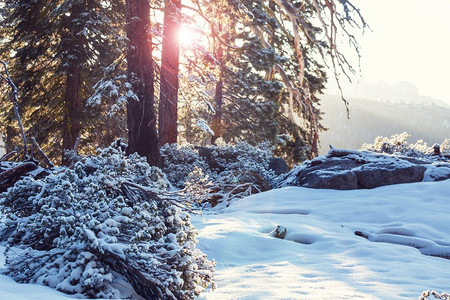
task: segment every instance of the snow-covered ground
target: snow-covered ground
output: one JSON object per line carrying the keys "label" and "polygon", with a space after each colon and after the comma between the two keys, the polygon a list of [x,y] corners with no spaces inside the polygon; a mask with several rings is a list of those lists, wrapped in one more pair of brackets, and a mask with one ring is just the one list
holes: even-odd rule
{"label": "snow-covered ground", "polygon": [[[18,284],[12,279],[4,275],[0,275],[0,299],[5,300],[53,300],[74,299],[74,298],[56,291],[56,290],[50,288],[45,286],[26,284]],[[5,248],[0,246],[0,266],[4,266],[5,259],[3,255]]]}
{"label": "snow-covered ground", "polygon": [[[217,262],[216,272],[217,290],[205,292],[200,298],[207,299],[417,299],[424,290],[433,289],[439,292],[450,291],[450,260],[432,255],[450,256],[450,180],[440,182],[427,182],[387,186],[370,190],[339,191],[331,190],[318,190],[293,187],[274,190],[236,201],[219,214],[206,214],[202,217],[194,217],[193,221],[199,232],[199,248]],[[33,285],[19,285],[6,276],[0,276],[0,299],[74,299],[46,287]],[[273,237],[271,233],[278,225],[287,228],[287,234],[284,240]],[[5,261],[0,256],[0,265]]]}
{"label": "snow-covered ground", "polygon": [[[195,225],[199,231],[199,248],[217,261],[216,271],[217,289],[202,296],[209,299],[417,299],[424,290],[433,289],[439,292],[450,292],[450,260],[428,255],[440,255],[450,257],[450,181],[395,185],[368,190],[339,191],[331,190],[318,190],[294,187],[266,192],[235,202],[221,214],[204,216],[195,220]],[[278,226],[286,226],[287,234],[284,240],[272,237],[270,232]]]}

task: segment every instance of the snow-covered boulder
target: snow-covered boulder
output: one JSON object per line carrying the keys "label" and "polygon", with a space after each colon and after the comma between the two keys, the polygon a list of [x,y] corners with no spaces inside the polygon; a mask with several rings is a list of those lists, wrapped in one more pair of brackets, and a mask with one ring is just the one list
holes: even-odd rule
{"label": "snow-covered boulder", "polygon": [[405,183],[419,182],[423,180],[423,175],[426,169],[424,166],[418,165],[414,165],[410,163],[403,163],[398,164],[394,163],[378,163],[368,163],[354,171],[356,173],[358,184],[358,188],[374,188],[376,187],[394,184]]}
{"label": "snow-covered boulder", "polygon": [[450,164],[448,163],[435,163],[430,166],[429,165],[427,169],[425,172],[423,181],[440,181],[445,180],[450,178]]}
{"label": "snow-covered boulder", "polygon": [[345,190],[358,189],[368,189],[386,185],[417,182],[424,181],[434,181],[450,179],[450,164],[447,162],[438,162],[431,159],[421,159],[402,156],[377,153],[366,151],[357,151],[338,149],[332,148],[327,155],[318,157],[295,168],[280,180],[278,187],[294,185],[312,188]]}

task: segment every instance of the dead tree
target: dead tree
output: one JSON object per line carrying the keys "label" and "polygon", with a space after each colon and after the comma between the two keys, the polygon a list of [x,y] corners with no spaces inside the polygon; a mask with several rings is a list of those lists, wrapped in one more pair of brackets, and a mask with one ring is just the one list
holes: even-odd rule
{"label": "dead tree", "polygon": [[15,116],[18,122],[19,127],[24,146],[24,157],[27,158],[28,156],[28,150],[27,143],[24,131],[19,112],[19,110],[17,98],[17,88],[13,81],[11,80],[7,66],[6,62],[0,60],[0,63],[3,65],[4,69],[5,75],[0,74],[0,78],[4,81],[10,86],[12,90],[9,95],[9,100],[13,103]]}
{"label": "dead tree", "polygon": [[[18,162],[7,161],[16,156],[18,157],[18,151],[11,151],[0,158],[0,192],[6,191],[8,187],[12,186],[19,180],[25,176],[29,175],[33,171],[40,168],[33,156],[35,152],[39,154],[49,169],[54,168],[54,164],[50,160],[45,154],[33,138],[31,140],[33,144],[30,155],[27,142],[20,115],[17,98],[18,92],[16,86],[10,77],[6,62],[0,60],[0,62],[4,68],[4,75],[0,73],[0,79],[6,82],[10,86],[12,90],[9,94],[9,100],[13,103],[15,116],[17,120],[24,147],[24,152],[22,157],[18,159]],[[34,178],[49,174],[47,170],[43,168],[38,172],[33,172]]]}

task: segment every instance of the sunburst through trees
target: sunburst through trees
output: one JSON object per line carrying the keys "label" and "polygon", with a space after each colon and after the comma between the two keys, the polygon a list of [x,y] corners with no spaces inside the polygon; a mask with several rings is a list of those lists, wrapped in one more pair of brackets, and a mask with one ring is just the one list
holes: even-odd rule
{"label": "sunburst through trees", "polygon": [[[351,75],[353,69],[339,50],[338,44],[346,39],[358,51],[357,44],[352,34],[354,28],[364,29],[367,25],[356,7],[346,0],[278,0],[238,1],[168,0],[164,1],[132,0],[82,1],[76,0],[44,1],[4,0],[0,6],[2,27],[1,58],[9,63],[18,85],[19,101],[27,138],[34,137],[52,157],[61,160],[63,150],[72,149],[77,138],[81,138],[80,151],[85,152],[107,145],[118,137],[125,137],[128,130],[129,151],[145,155],[151,164],[158,164],[158,145],[185,141],[198,145],[207,145],[222,140],[226,142],[246,141],[252,144],[268,141],[278,154],[294,163],[317,155],[318,133],[325,128],[321,125],[320,96],[327,78],[324,69],[331,67],[337,77]],[[9,108],[1,114],[1,127],[11,148],[19,144],[13,138],[18,135]],[[130,7],[148,7],[137,11],[146,15],[130,15]]]}

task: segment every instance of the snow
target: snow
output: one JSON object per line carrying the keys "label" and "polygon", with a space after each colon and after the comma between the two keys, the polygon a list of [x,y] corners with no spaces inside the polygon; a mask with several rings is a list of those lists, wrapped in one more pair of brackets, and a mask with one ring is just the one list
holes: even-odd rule
{"label": "snow", "polygon": [[[272,190],[232,202],[229,207],[191,218],[199,233],[197,247],[217,262],[216,271],[217,288],[203,293],[199,299],[355,299],[417,299],[424,290],[449,291],[449,280],[450,260],[438,256],[450,258],[450,224],[448,214],[450,207],[449,195],[450,180],[445,181],[394,185],[368,190],[337,191],[290,187]],[[0,274],[0,299],[74,299],[44,286],[18,284],[8,277]],[[277,226],[284,227],[288,230],[285,239],[274,238],[273,233]],[[4,264],[4,257],[0,255],[0,265]]]}
{"label": "snow", "polygon": [[[66,295],[48,287],[39,285],[24,284],[20,284],[16,282],[12,279],[7,276],[0,274],[0,299],[17,300],[46,300],[50,299],[55,300],[76,299],[70,295]],[[5,259],[3,255],[5,247],[0,246],[0,266],[4,267]]]}
{"label": "snow", "polygon": [[214,135],[214,134],[213,130],[209,127],[206,121],[202,119],[198,119],[200,120],[197,120],[196,125],[198,127],[204,132],[211,134],[209,135]]}
{"label": "snow", "polygon": [[[425,182],[387,186],[369,190],[338,191],[334,190],[322,190],[293,187],[273,190],[236,201],[220,213],[194,217],[193,221],[199,232],[199,249],[217,262],[216,271],[217,289],[203,294],[202,299],[351,299],[355,298],[374,299],[417,299],[424,290],[449,291],[450,260],[432,255],[450,257],[450,225],[448,214],[450,207],[448,192],[450,188],[450,180],[438,182]],[[273,237],[272,232],[278,225],[287,228],[287,234],[284,240]],[[355,235],[357,231],[365,236]]]}
{"label": "snow", "polygon": [[424,174],[424,177],[423,181],[434,181],[438,178],[446,178],[450,177],[450,169],[448,164],[445,164],[435,163],[427,167],[427,169]]}

